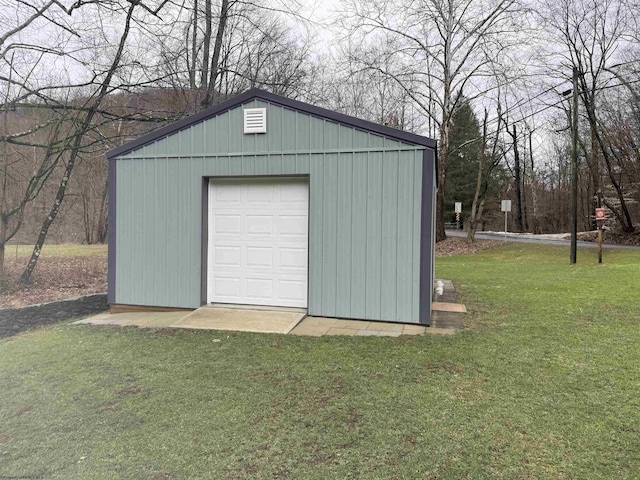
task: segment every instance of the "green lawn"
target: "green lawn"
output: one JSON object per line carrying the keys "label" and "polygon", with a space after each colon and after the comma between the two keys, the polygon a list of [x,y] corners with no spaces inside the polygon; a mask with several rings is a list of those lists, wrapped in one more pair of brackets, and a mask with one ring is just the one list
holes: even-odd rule
{"label": "green lawn", "polygon": [[163,331],[61,325],[0,342],[0,478],[103,479],[198,479],[284,478],[305,479],[387,478],[490,479],[498,478],[603,479],[637,478],[640,471],[640,252],[606,253],[604,266],[595,265],[595,252],[579,250],[579,266],[569,267],[567,249],[521,245],[503,247],[476,255],[438,259],[438,277],[454,279],[469,310],[469,329],[452,337],[431,336],[390,338],[362,337],[307,338],[290,336]]}

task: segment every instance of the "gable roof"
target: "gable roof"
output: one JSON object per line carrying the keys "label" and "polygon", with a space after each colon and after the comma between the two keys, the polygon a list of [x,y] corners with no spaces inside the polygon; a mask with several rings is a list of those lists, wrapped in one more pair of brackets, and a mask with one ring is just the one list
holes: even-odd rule
{"label": "gable roof", "polygon": [[378,134],[399,141],[415,145],[420,145],[435,149],[436,141],[427,137],[392,128],[326,109],[278,95],[260,89],[254,88],[224,102],[144,135],[139,138],[107,152],[106,157],[110,159],[127,154],[148,144],[228,111],[252,100],[257,99],[284,107],[361,130]]}

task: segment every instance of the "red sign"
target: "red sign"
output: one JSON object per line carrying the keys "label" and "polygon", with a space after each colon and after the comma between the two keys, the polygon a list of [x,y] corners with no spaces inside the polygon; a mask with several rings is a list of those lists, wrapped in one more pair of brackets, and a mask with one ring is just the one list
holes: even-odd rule
{"label": "red sign", "polygon": [[605,209],[603,208],[596,208],[595,212],[595,216],[596,220],[605,220],[606,218]]}

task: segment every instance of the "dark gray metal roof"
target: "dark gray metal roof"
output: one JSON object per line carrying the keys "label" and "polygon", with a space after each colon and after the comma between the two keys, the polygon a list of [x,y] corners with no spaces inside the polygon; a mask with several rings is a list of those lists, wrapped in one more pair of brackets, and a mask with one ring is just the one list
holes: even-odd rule
{"label": "dark gray metal roof", "polygon": [[361,130],[381,135],[396,140],[415,145],[420,145],[436,149],[437,142],[430,138],[385,126],[288,98],[255,88],[247,91],[222,103],[204,110],[198,113],[144,135],[137,139],[107,152],[105,156],[109,159],[124,155],[141,147],[225,112],[255,99],[274,104]]}

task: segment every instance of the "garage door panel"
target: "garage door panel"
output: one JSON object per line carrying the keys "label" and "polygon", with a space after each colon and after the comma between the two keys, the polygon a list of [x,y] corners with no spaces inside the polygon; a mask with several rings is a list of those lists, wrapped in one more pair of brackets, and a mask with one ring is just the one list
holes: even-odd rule
{"label": "garage door panel", "polygon": [[300,280],[301,281],[289,280],[280,280],[278,283],[278,291],[280,299],[284,300],[295,301],[297,302],[306,299],[307,289],[306,281]]}
{"label": "garage door panel", "polygon": [[[303,307],[307,306],[308,234],[308,184],[304,182],[274,179],[269,181],[233,181],[226,183],[212,182],[209,209],[211,222],[209,244],[209,302]],[[217,191],[221,186],[222,194]]]}
{"label": "garage door panel", "polygon": [[223,214],[215,213],[213,221],[213,230],[214,234],[242,234],[242,216],[238,214]]}
{"label": "garage door panel", "polygon": [[292,184],[286,189],[280,191],[280,202],[289,204],[296,203],[301,205],[306,206],[308,202],[308,188],[307,184],[300,183],[296,184]]}
{"label": "garage door panel", "polygon": [[246,215],[245,217],[246,233],[250,235],[263,235],[268,234],[272,235],[274,232],[274,215],[263,214],[261,215]]}
{"label": "garage door panel", "polygon": [[241,294],[241,279],[234,277],[226,277],[218,276],[214,278],[213,287],[214,294],[217,296],[222,296],[230,298],[240,298]]}
{"label": "garage door panel", "polygon": [[280,215],[278,218],[278,224],[279,228],[278,231],[280,235],[305,235],[307,231],[308,225],[308,220],[306,216],[300,215]]}
{"label": "garage door panel", "polygon": [[246,189],[246,199],[248,203],[256,203],[261,204],[274,202],[274,185],[270,184],[255,184]]}
{"label": "garage door panel", "polygon": [[307,249],[302,248],[280,247],[279,250],[279,266],[285,268],[304,269],[306,272],[308,259]]}
{"label": "garage door panel", "polygon": [[228,266],[241,265],[241,248],[237,246],[221,246],[217,245],[214,249],[214,265],[219,266]]}
{"label": "garage door panel", "polygon": [[274,261],[274,247],[246,247],[246,261],[245,266],[250,267],[273,267]]}
{"label": "garage door panel", "polygon": [[273,279],[257,278],[247,278],[245,284],[245,296],[249,299],[255,299],[268,300],[273,299],[274,287],[274,283]]}
{"label": "garage door panel", "polygon": [[239,205],[242,200],[242,191],[236,188],[232,185],[225,185],[221,184],[217,186],[214,192],[214,196],[213,197],[218,205]]}

